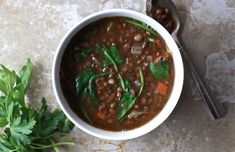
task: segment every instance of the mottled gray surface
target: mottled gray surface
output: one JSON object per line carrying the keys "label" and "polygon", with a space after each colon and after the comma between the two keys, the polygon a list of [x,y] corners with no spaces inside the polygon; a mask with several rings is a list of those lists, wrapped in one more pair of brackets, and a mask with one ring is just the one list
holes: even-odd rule
{"label": "mottled gray surface", "polygon": [[[92,137],[79,129],[75,128],[69,137],[65,137],[76,142],[76,146],[64,149],[64,151],[82,152],[93,151],[110,151],[114,152],[129,151],[135,151],[184,152],[235,152],[235,47],[235,0],[175,0],[177,7],[181,10],[181,14],[185,19],[185,28],[183,32],[183,40],[187,49],[202,72],[210,86],[216,93],[215,95],[223,102],[225,102],[228,108],[228,114],[223,119],[216,121],[212,120],[208,114],[207,110],[198,93],[190,77],[186,74],[184,89],[180,100],[176,108],[169,118],[159,127],[150,133],[146,135],[136,139],[125,141],[107,141]],[[136,10],[144,13],[145,9],[145,0],[32,0],[0,0],[0,63],[7,65],[11,68],[18,69],[25,63],[27,58],[31,58],[34,64],[32,81],[28,95],[29,104],[36,104],[43,95],[49,100],[51,109],[59,107],[56,103],[51,84],[51,69],[53,57],[58,44],[67,31],[82,18],[94,12],[105,9],[116,8],[126,8]]]}

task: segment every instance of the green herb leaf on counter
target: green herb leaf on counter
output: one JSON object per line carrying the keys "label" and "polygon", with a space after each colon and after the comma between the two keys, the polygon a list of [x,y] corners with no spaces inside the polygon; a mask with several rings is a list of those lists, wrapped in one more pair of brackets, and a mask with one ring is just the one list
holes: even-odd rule
{"label": "green herb leaf on counter", "polygon": [[0,151],[10,151],[23,152],[21,151],[29,152],[37,150],[38,151],[43,151],[48,148],[54,148],[58,150],[58,145],[73,145],[73,142],[57,142],[57,143],[52,140],[55,135],[66,135],[72,130],[74,126],[65,116],[62,111],[57,110],[50,112],[47,107],[45,98],[42,99],[41,109],[39,110],[34,109],[27,106],[24,99],[31,78],[32,64],[29,59],[26,64],[22,69],[18,75],[13,71],[11,71],[4,66],[0,64],[0,90],[4,95],[0,97],[0,127],[4,131],[0,133]]}
{"label": "green herb leaf on counter", "polygon": [[170,70],[170,66],[168,62],[166,61],[161,61],[158,63],[152,63],[151,61],[150,66],[150,71],[153,76],[157,79],[160,80],[158,79],[165,78],[169,78]]}

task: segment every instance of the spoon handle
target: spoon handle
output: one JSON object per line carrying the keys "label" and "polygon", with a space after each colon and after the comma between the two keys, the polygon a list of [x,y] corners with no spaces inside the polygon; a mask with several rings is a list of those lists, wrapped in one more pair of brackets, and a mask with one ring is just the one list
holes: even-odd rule
{"label": "spoon handle", "polygon": [[219,102],[213,94],[209,87],[206,85],[205,81],[201,75],[199,73],[195,65],[193,64],[191,59],[178,40],[176,42],[182,55],[182,57],[186,66],[192,77],[199,91],[201,96],[206,104],[213,118],[216,119],[222,118],[227,112],[223,104]]}

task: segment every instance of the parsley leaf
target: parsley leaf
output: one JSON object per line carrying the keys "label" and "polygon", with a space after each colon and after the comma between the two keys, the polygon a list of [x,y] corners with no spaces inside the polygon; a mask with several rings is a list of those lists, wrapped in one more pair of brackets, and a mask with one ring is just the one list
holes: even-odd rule
{"label": "parsley leaf", "polygon": [[55,142],[51,139],[56,135],[65,135],[71,131],[74,126],[66,117],[61,111],[57,110],[50,112],[48,109],[45,98],[42,99],[42,105],[40,110],[38,110],[28,107],[25,102],[25,96],[30,81],[32,69],[32,64],[29,59],[26,64],[22,69],[18,75],[13,71],[11,71],[4,66],[5,65],[0,65],[0,90],[4,95],[0,97],[0,129],[3,130],[0,134],[0,151],[32,152],[36,150],[43,151],[48,148],[53,148],[58,150],[58,145],[72,145],[72,142]]}

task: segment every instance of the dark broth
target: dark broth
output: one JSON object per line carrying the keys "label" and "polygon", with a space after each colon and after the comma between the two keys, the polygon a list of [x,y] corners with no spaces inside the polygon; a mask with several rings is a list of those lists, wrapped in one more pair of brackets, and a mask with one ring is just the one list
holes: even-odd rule
{"label": "dark broth", "polygon": [[[63,92],[66,99],[73,111],[82,119],[95,127],[113,131],[128,130],[142,126],[153,118],[162,110],[168,99],[172,89],[174,74],[173,63],[171,55],[167,52],[165,44],[159,35],[154,36],[150,33],[127,22],[125,17],[111,17],[102,19],[91,24],[82,29],[71,41],[67,47],[64,53],[61,64],[60,79]],[[81,80],[86,80],[80,75],[89,68],[93,75],[96,74],[93,78],[93,83],[90,76],[86,84],[80,85],[83,83],[76,84]],[[120,120],[120,113],[126,105],[132,102],[134,103]],[[150,63],[157,68],[164,68],[157,71],[158,73],[154,76],[150,69]],[[108,57],[104,55],[104,49],[117,64],[118,72]],[[140,74],[141,70],[144,78],[144,85],[141,81]],[[124,94],[129,94],[125,96],[133,97],[134,100],[128,100],[131,98],[125,98]],[[123,88],[121,77],[125,82],[125,88]],[[138,97],[140,89],[143,84],[143,90]],[[118,54],[111,54],[113,48]],[[102,73],[109,73],[103,76],[98,75]],[[105,62],[110,63],[105,67]],[[80,80],[76,79],[80,76]],[[95,94],[98,98],[94,98]],[[79,92],[78,87],[81,87]]]}

